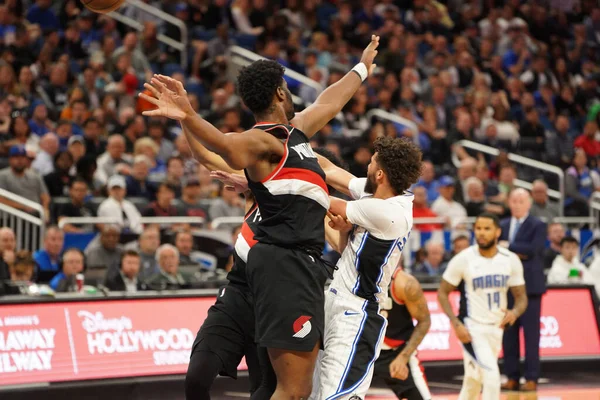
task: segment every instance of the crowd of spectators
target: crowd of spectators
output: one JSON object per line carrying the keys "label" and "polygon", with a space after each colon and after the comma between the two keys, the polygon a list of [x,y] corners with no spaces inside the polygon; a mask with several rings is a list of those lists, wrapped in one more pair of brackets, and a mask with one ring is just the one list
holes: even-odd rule
{"label": "crowd of spectators", "polygon": [[[173,260],[192,262],[197,242],[185,235],[194,225],[159,226],[157,231],[141,223],[141,217],[204,217],[206,230],[216,218],[243,215],[243,201],[212,180],[208,170],[196,162],[178,125],[165,119],[140,116],[152,106],[136,96],[153,73],[165,73],[182,81],[197,112],[224,132],[241,132],[255,123],[235,92],[235,69],[225,50],[232,45],[242,46],[327,86],[337,81],[356,63],[373,33],[381,36],[377,68],[343,110],[313,140],[312,145],[327,148],[346,160],[352,174],[365,176],[375,138],[386,135],[414,140],[423,150],[425,160],[422,177],[415,189],[415,217],[443,218],[414,227],[423,232],[452,229],[460,240],[465,218],[487,211],[509,218],[507,198],[517,178],[533,181],[531,215],[549,220],[560,215],[588,216],[590,198],[600,187],[597,159],[600,155],[600,6],[593,0],[467,0],[299,1],[233,0],[144,1],[186,22],[188,28],[188,65],[181,65],[181,54],[158,40],[159,33],[181,41],[180,30],[137,8],[127,7],[120,11],[144,25],[138,33],[106,16],[91,13],[75,0],[3,0],[0,7],[0,187],[41,205],[48,224],[57,224],[65,217],[113,217],[116,223],[108,225],[66,223],[62,228],[48,227],[42,248],[29,258],[15,249],[2,251],[6,275],[27,276],[32,259],[37,266],[30,276],[50,283],[59,271],[66,276],[108,265],[110,280],[116,287],[137,288],[148,282],[161,286],[179,284],[187,278],[178,273]],[[530,168],[516,167],[507,160],[509,151],[562,168],[566,173],[564,211],[548,194],[548,187],[558,189],[554,176]],[[84,267],[65,262],[65,256],[78,260],[79,256],[62,248],[63,234],[99,233],[84,250]],[[419,267],[424,274],[437,275],[444,267],[441,243],[431,242]],[[314,101],[319,90],[290,78],[288,84],[300,107]],[[474,153],[456,143],[465,139],[502,150],[498,157]],[[374,108],[405,118],[406,124],[369,117]],[[35,215],[30,206],[1,197],[1,202]],[[551,249],[559,252],[563,245],[551,239]],[[461,164],[455,168],[450,155],[457,154]],[[167,233],[174,247],[164,247]]]}

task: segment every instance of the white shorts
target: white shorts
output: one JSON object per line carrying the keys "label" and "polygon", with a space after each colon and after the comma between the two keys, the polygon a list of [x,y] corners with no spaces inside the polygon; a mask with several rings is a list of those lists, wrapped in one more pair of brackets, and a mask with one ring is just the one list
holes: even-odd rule
{"label": "white shorts", "polygon": [[483,400],[499,398],[501,381],[498,363],[498,356],[502,346],[503,331],[499,326],[480,324],[475,322],[466,317],[464,324],[473,340],[468,344],[463,344],[464,372],[465,377],[459,399],[477,399],[483,387]]}
{"label": "white shorts", "polygon": [[379,305],[334,288],[330,288],[325,297],[325,318],[324,351],[314,374],[319,376],[313,383],[313,394],[310,399],[325,400],[358,398],[364,399],[372,381],[374,363],[379,355],[387,324],[386,319],[379,314]]}

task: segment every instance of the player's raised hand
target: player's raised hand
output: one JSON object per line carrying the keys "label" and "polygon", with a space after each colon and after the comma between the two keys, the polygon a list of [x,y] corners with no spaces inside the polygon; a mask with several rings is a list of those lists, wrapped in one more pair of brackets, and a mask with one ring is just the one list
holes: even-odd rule
{"label": "player's raised hand", "polygon": [[193,113],[193,109],[188,99],[187,94],[181,82],[165,76],[159,75],[154,75],[149,83],[145,83],[144,86],[153,95],[151,96],[141,92],[139,96],[157,107],[156,109],[142,112],[146,116],[158,116],[165,117],[176,120],[181,120],[185,118],[188,113]]}
{"label": "player's raised hand", "polygon": [[215,179],[219,180],[224,183],[225,187],[238,193],[243,193],[248,190],[248,181],[244,176],[227,172],[221,171],[211,171],[210,176]]}
{"label": "player's raised hand", "polygon": [[368,45],[363,52],[360,62],[364,63],[367,68],[370,76],[376,67],[376,64],[373,63],[376,56],[378,52],[377,50],[379,43],[380,37],[376,35],[372,35],[371,41]]}
{"label": "player's raised hand", "polygon": [[469,343],[473,340],[472,339],[466,327],[459,321],[457,321],[454,325],[454,330],[456,335],[461,342],[461,343],[465,344]]}
{"label": "player's raised hand", "polygon": [[504,329],[507,326],[511,326],[516,322],[517,318],[517,316],[515,312],[511,310],[505,310],[505,315],[503,319],[500,324],[500,327]]}
{"label": "player's raised hand", "polygon": [[353,225],[352,223],[345,219],[341,216],[332,214],[332,213],[328,211],[327,214],[330,220],[328,224],[332,228],[338,231],[343,232],[348,232],[352,229]]}
{"label": "player's raised hand", "polygon": [[403,380],[407,379],[409,371],[407,365],[408,360],[402,355],[397,356],[390,364],[389,368],[391,377],[397,379]]}

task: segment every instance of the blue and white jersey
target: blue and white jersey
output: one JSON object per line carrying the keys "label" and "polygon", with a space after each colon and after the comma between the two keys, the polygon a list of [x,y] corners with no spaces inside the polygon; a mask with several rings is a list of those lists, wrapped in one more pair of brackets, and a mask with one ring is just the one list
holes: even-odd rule
{"label": "blue and white jersey", "polygon": [[452,258],[443,275],[443,279],[454,286],[458,286],[462,280],[464,284],[464,294],[466,302],[466,317],[480,324],[499,325],[504,317],[507,306],[507,293],[510,287],[525,285],[523,274],[523,267],[520,259],[516,254],[502,247],[497,247],[498,251],[495,256],[488,258],[481,255],[478,246],[474,245],[464,250]]}
{"label": "blue and white jersey", "polygon": [[348,220],[354,225],[349,237],[348,243],[337,264],[338,268],[330,287],[336,290],[351,293],[359,297],[370,301],[381,302],[387,298],[390,279],[400,260],[402,250],[407,242],[413,223],[413,194],[407,193],[386,199],[373,198],[371,194],[365,193],[364,189],[367,178],[356,178],[351,180],[349,188],[353,198],[358,200],[348,202],[346,212]]}

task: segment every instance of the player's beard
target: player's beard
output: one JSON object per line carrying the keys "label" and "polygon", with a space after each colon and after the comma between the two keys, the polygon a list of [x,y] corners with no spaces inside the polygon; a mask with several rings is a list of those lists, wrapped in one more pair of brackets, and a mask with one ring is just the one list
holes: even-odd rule
{"label": "player's beard", "polygon": [[374,178],[370,175],[367,175],[367,178],[364,189],[365,193],[372,194],[376,192],[378,185]]}
{"label": "player's beard", "polygon": [[495,239],[492,240],[487,242],[482,243],[478,240],[477,239],[477,243],[480,249],[487,250],[497,245],[497,240]]}

